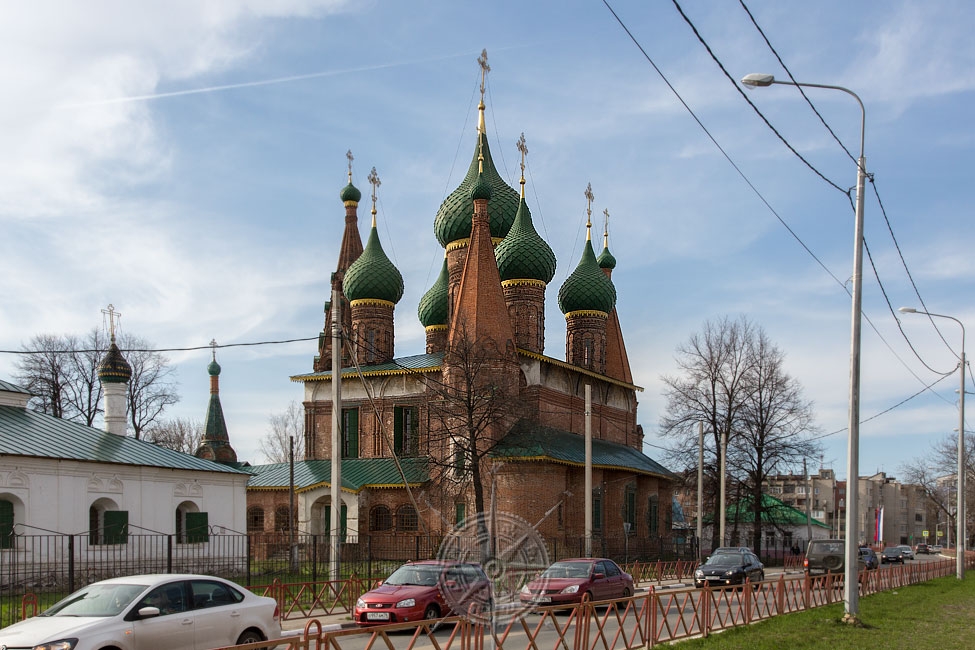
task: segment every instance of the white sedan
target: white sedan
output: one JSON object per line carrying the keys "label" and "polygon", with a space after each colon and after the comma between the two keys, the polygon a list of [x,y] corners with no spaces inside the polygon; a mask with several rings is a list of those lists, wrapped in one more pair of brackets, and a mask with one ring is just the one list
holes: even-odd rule
{"label": "white sedan", "polygon": [[100,650],[104,648],[117,648],[121,650],[201,650],[281,638],[279,611],[275,600],[258,596],[232,582],[211,576],[184,574],[157,574],[122,577],[93,583],[73,593],[36,617],[0,629],[0,648],[29,648],[47,650]]}

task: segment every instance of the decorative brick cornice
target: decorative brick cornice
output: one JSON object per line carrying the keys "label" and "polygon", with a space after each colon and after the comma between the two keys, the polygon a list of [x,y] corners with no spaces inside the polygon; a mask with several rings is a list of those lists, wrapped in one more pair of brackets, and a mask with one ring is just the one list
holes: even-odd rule
{"label": "decorative brick cornice", "polygon": [[449,253],[459,249],[468,248],[470,244],[470,238],[464,238],[449,243],[446,247],[446,252]]}
{"label": "decorative brick cornice", "polygon": [[566,313],[565,316],[566,320],[573,318],[586,317],[607,319],[609,315],[608,312],[597,310],[578,310]]}
{"label": "decorative brick cornice", "polygon": [[395,308],[395,303],[386,300],[378,299],[373,299],[359,299],[351,301],[350,306],[353,307],[378,306],[382,307]]}
{"label": "decorative brick cornice", "polygon": [[425,326],[425,332],[429,333],[433,332],[442,331],[446,331],[449,327],[445,324],[439,324],[437,325]]}
{"label": "decorative brick cornice", "polygon": [[547,286],[547,283],[541,280],[533,279],[513,279],[501,281],[502,287],[529,286],[544,288]]}

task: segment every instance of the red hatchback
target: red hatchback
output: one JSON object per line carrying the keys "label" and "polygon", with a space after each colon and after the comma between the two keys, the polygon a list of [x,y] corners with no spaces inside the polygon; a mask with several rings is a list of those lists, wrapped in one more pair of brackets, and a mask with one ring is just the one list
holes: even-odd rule
{"label": "red hatchback", "polygon": [[355,605],[353,617],[356,624],[363,626],[436,619],[454,612],[463,614],[471,603],[476,603],[482,611],[491,607],[491,589],[489,581],[479,565],[452,561],[430,560],[404,564],[395,571],[380,585],[359,597]]}
{"label": "red hatchback", "polygon": [[520,601],[525,604],[550,605],[573,604],[581,602],[584,596],[588,594],[591,600],[598,601],[630,597],[634,592],[633,578],[622,570],[613,560],[601,558],[575,558],[560,561],[551,565],[537,578],[525,586],[520,592]]}

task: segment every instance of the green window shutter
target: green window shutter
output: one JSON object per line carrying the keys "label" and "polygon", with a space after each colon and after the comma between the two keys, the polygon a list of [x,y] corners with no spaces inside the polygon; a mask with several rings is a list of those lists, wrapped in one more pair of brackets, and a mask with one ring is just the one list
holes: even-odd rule
{"label": "green window shutter", "polygon": [[456,503],[455,506],[455,524],[459,526],[463,525],[466,519],[466,503]]}
{"label": "green window shutter", "polygon": [[187,543],[204,543],[209,541],[208,526],[208,513],[204,512],[186,512],[186,537]]}
{"label": "green window shutter", "polygon": [[632,532],[635,532],[636,524],[636,495],[635,488],[628,486],[625,497],[625,522],[630,524]]}
{"label": "green window shutter", "polygon": [[659,525],[658,521],[659,515],[658,495],[653,495],[649,497],[648,506],[648,523],[649,531],[652,536],[657,536],[659,533]]}
{"label": "green window shutter", "polygon": [[343,544],[346,540],[347,534],[347,505],[343,503],[340,510],[340,539]]}
{"label": "green window shutter", "polygon": [[404,407],[394,407],[394,448],[393,450],[396,455],[402,455],[404,451]]}
{"label": "green window shutter", "polygon": [[14,510],[12,502],[5,500],[0,500],[0,549],[11,549],[14,545],[13,527],[14,521]]}
{"label": "green window shutter", "polygon": [[111,545],[125,544],[127,541],[128,529],[127,531],[128,519],[128,511],[104,511],[104,544]]}

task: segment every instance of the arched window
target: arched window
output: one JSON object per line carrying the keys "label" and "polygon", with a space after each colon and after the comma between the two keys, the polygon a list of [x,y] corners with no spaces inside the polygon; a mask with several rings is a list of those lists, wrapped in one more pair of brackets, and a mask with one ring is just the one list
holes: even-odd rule
{"label": "arched window", "polygon": [[199,512],[197,505],[189,500],[178,505],[175,515],[175,525],[176,543],[181,544],[187,544],[207,542],[209,533],[208,516],[207,512]]}
{"label": "arched window", "polygon": [[274,530],[278,532],[290,531],[289,508],[290,507],[282,505],[277,507],[275,510]]}
{"label": "arched window", "polygon": [[89,545],[117,545],[127,543],[128,527],[128,511],[117,511],[117,505],[109,499],[99,499],[89,507]]}
{"label": "arched window", "polygon": [[406,504],[398,508],[396,512],[396,530],[399,532],[414,532],[418,530],[418,517],[417,512],[412,505]]}
{"label": "arched window", "polygon": [[247,532],[263,532],[265,525],[265,513],[263,508],[254,506],[247,509]]}
{"label": "arched window", "polygon": [[390,531],[392,528],[392,515],[390,509],[384,505],[378,505],[371,509],[369,517],[369,526],[370,532],[379,532]]}

